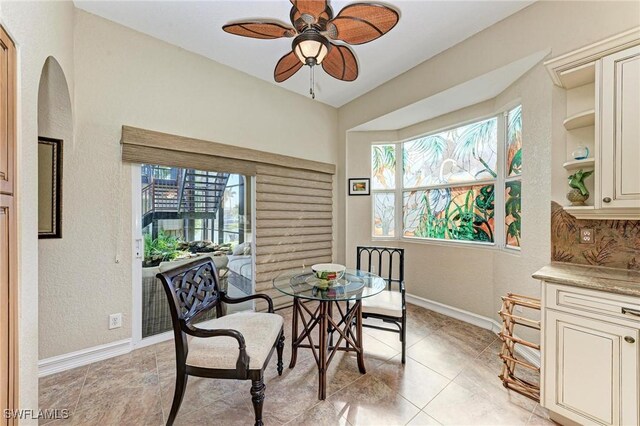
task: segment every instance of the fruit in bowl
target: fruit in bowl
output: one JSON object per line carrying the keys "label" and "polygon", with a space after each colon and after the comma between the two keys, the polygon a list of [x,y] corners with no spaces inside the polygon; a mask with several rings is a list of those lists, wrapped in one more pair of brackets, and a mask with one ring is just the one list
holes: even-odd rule
{"label": "fruit in bowl", "polygon": [[341,279],[344,276],[346,268],[344,265],[326,263],[324,264],[314,264],[311,268],[317,278],[321,280],[329,281],[333,281]]}

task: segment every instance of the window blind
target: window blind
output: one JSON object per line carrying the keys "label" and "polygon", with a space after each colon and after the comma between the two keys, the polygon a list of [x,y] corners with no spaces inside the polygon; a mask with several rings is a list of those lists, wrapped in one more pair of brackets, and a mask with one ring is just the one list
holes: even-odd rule
{"label": "window blind", "polygon": [[[155,164],[173,167],[191,168],[256,176],[256,192],[255,275],[256,279],[255,292],[267,294],[273,298],[275,306],[285,306],[291,303],[291,298],[272,288],[272,280],[278,275],[317,263],[331,262],[333,255],[333,177],[336,165],[239,147],[131,127],[122,126],[122,158],[124,162]],[[267,305],[258,302],[257,310],[265,310]]]}
{"label": "window blind", "polygon": [[332,224],[333,196],[333,178],[331,174],[298,170],[274,166],[258,166],[256,181],[256,292],[268,294],[272,297],[275,306],[284,306],[291,303],[291,298],[272,288],[272,280],[278,275],[317,263],[332,262],[333,230]]}

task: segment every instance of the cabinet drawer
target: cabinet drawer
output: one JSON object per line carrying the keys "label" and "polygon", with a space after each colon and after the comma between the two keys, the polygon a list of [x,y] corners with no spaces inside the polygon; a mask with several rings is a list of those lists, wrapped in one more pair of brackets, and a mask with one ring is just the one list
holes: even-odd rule
{"label": "cabinet drawer", "polygon": [[615,318],[623,319],[640,323],[640,298],[636,298],[628,296],[590,290],[568,286],[552,284],[548,284],[547,294],[546,307],[563,311],[578,311],[583,314],[588,313],[595,314],[600,317]]}

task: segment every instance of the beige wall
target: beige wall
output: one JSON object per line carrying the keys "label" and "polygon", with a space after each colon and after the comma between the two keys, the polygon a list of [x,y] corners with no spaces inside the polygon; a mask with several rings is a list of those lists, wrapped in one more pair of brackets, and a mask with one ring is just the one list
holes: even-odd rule
{"label": "beige wall", "polygon": [[38,279],[37,200],[38,193],[37,182],[38,90],[41,72],[47,57],[52,56],[60,63],[71,89],[74,81],[73,62],[73,28],[74,10],[71,2],[12,2],[2,1],[0,5],[0,20],[17,43],[19,68],[18,79],[18,191],[20,297],[19,316],[20,408],[37,409],[38,316]]}
{"label": "beige wall", "polygon": [[[40,255],[56,259],[47,270],[41,269],[41,294],[48,294],[40,309],[40,359],[131,337],[132,293],[131,267],[131,167],[120,161],[120,137],[122,124],[309,159],[333,163],[337,162],[337,110],[292,93],[202,57],[77,9],[75,27],[75,145],[65,151],[65,234],[56,249]],[[107,330],[108,314],[123,312],[123,328]],[[310,123],[314,132],[306,133]]]}
{"label": "beige wall", "polygon": [[[352,245],[367,241],[361,228],[348,241],[345,236],[346,225],[371,216],[364,197],[355,205],[345,201],[346,177],[359,166],[348,162],[358,156],[356,135],[351,153],[346,130],[549,46],[554,56],[637,25],[640,8],[637,2],[539,2],[497,24],[336,110],[167,44],[75,9],[70,2],[0,2],[0,19],[18,43],[19,66],[19,188],[21,300],[20,304],[21,408],[37,407],[38,308],[40,304],[40,359],[131,336],[131,289],[130,167],[120,163],[120,125],[125,124],[322,161],[338,162],[338,241],[336,253],[339,260],[352,260]],[[454,288],[465,295],[457,306],[487,316],[493,316],[497,296],[517,282],[528,292],[537,292],[537,286],[527,278],[532,269],[548,259],[547,227],[551,179],[543,174],[525,179],[536,192],[524,193],[525,212],[541,222],[524,226],[525,235],[541,234],[523,242],[532,254],[516,256],[497,253],[490,264],[486,252],[479,249],[458,250],[440,246],[408,244],[408,265],[426,264],[427,260],[434,265],[429,282],[424,284],[420,268],[410,266],[406,279],[420,285],[421,294],[446,303]],[[74,136],[65,148],[65,188],[64,239],[40,247],[41,267],[38,275],[37,184],[38,85],[44,60],[51,55],[60,63],[69,86],[75,122]],[[562,97],[538,67],[519,82],[524,85],[505,96],[522,96],[525,101],[525,134],[530,164],[549,170],[551,140],[561,133]],[[124,328],[107,331],[107,315],[116,312],[124,312]],[[472,284],[491,272],[493,289]],[[312,137],[305,137],[309,123],[314,130]],[[455,266],[455,275],[443,264]],[[543,206],[534,194],[546,199]]]}
{"label": "beige wall", "polygon": [[[496,110],[512,100],[521,99],[523,106],[524,167],[522,251],[518,254],[478,248],[462,248],[429,243],[386,242],[406,248],[406,285],[409,293],[495,319],[500,303],[499,297],[508,291],[539,295],[539,284],[529,276],[550,260],[549,216],[551,195],[563,193],[564,180],[551,176],[551,169],[562,165],[553,163],[564,157],[562,122],[565,114],[564,93],[553,85],[543,66],[539,64],[494,100],[397,131],[399,139],[411,137]],[[634,27],[640,25],[640,4],[636,2],[604,2],[539,2],[500,22],[340,108],[339,113],[341,151],[339,180],[368,174],[369,144],[377,136],[347,131],[354,127],[473,78],[530,54],[550,48],[555,56]],[[371,198],[345,197],[344,211],[339,216],[339,235],[346,234],[343,249],[338,250],[338,258],[352,263],[356,244],[373,244],[369,237],[371,226]],[[344,194],[345,184],[338,189]]]}

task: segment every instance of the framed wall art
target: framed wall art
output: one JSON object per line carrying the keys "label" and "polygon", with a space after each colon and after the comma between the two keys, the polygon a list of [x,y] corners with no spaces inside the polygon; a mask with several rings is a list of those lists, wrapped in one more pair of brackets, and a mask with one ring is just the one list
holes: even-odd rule
{"label": "framed wall art", "polygon": [[370,195],[370,178],[349,178],[348,181],[348,193],[350,196],[355,195]]}
{"label": "framed wall art", "polygon": [[62,220],[62,150],[63,140],[44,137],[38,137],[38,234],[39,238],[62,238],[61,226]]}

